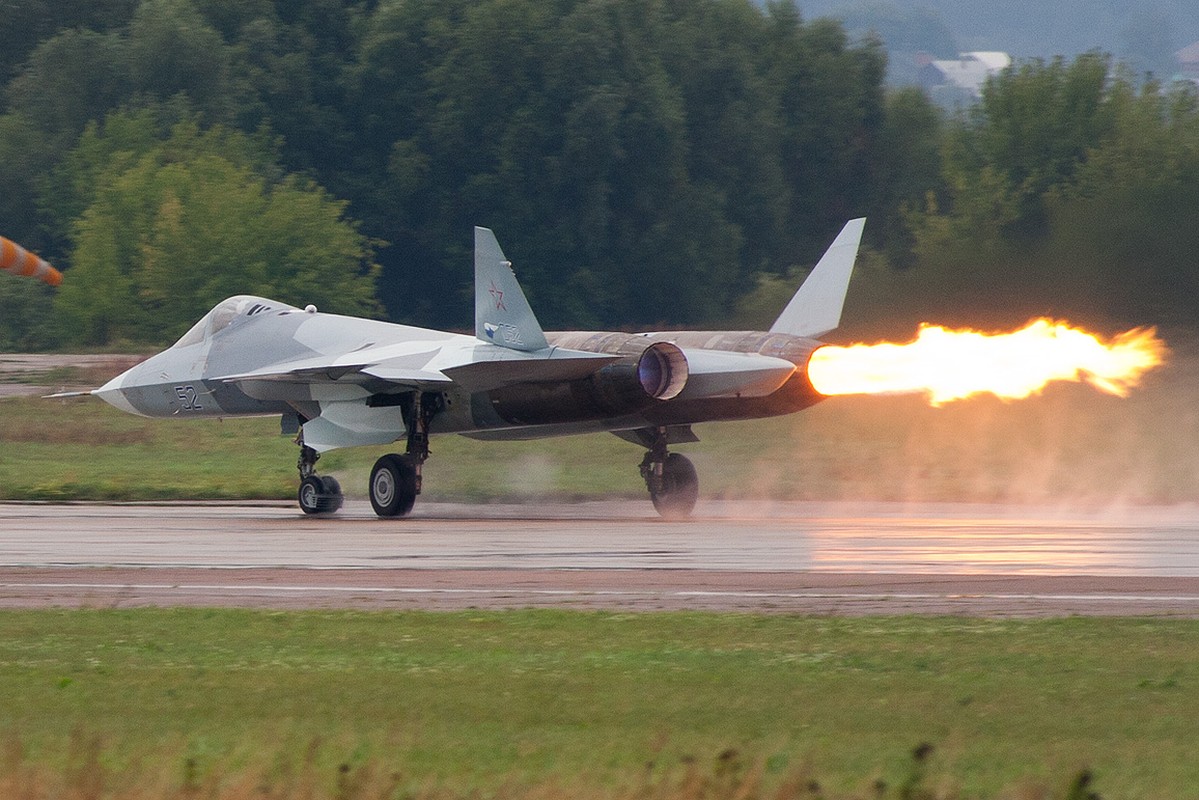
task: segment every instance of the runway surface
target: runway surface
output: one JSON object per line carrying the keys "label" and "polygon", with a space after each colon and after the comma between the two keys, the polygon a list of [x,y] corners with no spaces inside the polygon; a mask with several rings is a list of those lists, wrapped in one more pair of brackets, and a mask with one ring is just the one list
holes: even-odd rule
{"label": "runway surface", "polygon": [[365,502],[349,501],[341,513],[330,518],[306,518],[291,504],[0,505],[0,607],[198,605],[294,608],[450,608],[552,606],[622,609],[708,609],[817,613],[946,613],[995,615],[1140,614],[1199,616],[1199,508],[1192,506],[1114,509],[1085,512],[989,506],[777,503],[705,503],[688,523],[660,522],[647,502],[546,505],[465,505],[422,503],[408,520],[378,520]]}

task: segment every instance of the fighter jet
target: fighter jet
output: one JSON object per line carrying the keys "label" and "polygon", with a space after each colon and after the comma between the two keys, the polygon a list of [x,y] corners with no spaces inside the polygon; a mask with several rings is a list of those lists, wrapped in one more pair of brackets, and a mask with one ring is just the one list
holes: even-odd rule
{"label": "fighter jet", "polygon": [[213,417],[279,415],[300,446],[298,503],[305,514],[331,514],[343,505],[339,481],[315,472],[320,454],[337,448],[405,442],[404,454],[386,454],[376,461],[369,479],[369,500],[379,517],[407,516],[422,488],[422,467],[429,455],[429,436],[453,433],[484,440],[514,440],[607,431],[646,449],[639,467],[655,509],[666,518],[689,517],[698,498],[698,477],[692,462],[668,446],[698,440],[690,425],[700,422],[768,417],[798,411],[823,399],[807,379],[806,364],[820,344],[814,337],[837,328],[865,222],[849,221],[768,331],[543,332],[492,230],[475,227],[475,336],[325,313],[255,296],[234,296],[218,304],[171,346],[90,392],[123,411],[148,417]]}

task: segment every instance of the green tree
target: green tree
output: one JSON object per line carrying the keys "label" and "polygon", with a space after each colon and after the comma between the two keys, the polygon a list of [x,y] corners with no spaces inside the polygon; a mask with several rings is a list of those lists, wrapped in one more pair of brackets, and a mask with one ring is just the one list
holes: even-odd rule
{"label": "green tree", "polygon": [[913,265],[916,238],[910,222],[913,213],[922,211],[944,191],[942,180],[942,144],[944,140],[944,121],[942,113],[921,90],[911,87],[891,92],[887,98],[885,121],[878,139],[878,168],[875,174],[878,192],[869,213],[868,240],[885,252],[892,266],[903,269]]}
{"label": "green tree", "polygon": [[0,52],[0,84],[6,83],[18,75],[32,52],[42,43],[58,34],[75,29],[84,29],[102,33],[113,32],[125,27],[141,0],[20,0],[4,4],[0,20],[0,30],[5,46]]}
{"label": "green tree", "polygon": [[35,48],[21,72],[7,87],[10,112],[0,118],[0,164],[4,165],[0,179],[0,218],[5,226],[0,232],[55,260],[63,254],[66,227],[46,219],[39,204],[48,174],[71,148],[89,120],[102,115],[129,92],[128,65],[123,41],[117,33],[102,34],[87,30],[69,30],[48,38]]}
{"label": "green tree", "polygon": [[1073,182],[1048,195],[1047,204],[1054,233],[1045,247],[1047,261],[1071,265],[1072,289],[1113,319],[1193,326],[1199,301],[1199,266],[1194,255],[1199,249],[1199,228],[1194,223],[1194,209],[1199,208],[1199,98],[1193,88],[1178,87],[1166,93],[1152,80],[1139,88],[1127,77],[1116,82],[1106,102],[1114,127],[1102,143],[1089,151]]}
{"label": "green tree", "polygon": [[[9,112],[0,117],[0,211],[27,242],[71,270],[85,230],[96,250],[127,261],[153,254],[156,240],[179,246],[204,192],[181,182],[203,178],[238,187],[233,195],[249,206],[247,180],[261,178],[264,198],[285,186],[285,173],[305,175],[340,199],[368,237],[393,242],[381,251],[380,296],[395,317],[426,324],[469,326],[471,225],[492,225],[513,256],[538,310],[550,326],[691,323],[720,319],[761,273],[786,276],[796,264],[809,264],[848,216],[895,219],[894,205],[934,182],[913,173],[925,154],[891,125],[881,86],[885,62],[879,42],[851,43],[837,22],[802,20],[792,2],[771,3],[764,11],[740,0],[594,2],[590,0],[245,0],[61,0],[31,0],[4,20],[31,34],[10,51]],[[150,232],[131,250],[120,232],[100,233],[118,207]],[[117,186],[154,193],[153,210],[105,195]],[[148,303],[152,291],[136,281],[128,286],[136,301]],[[922,123],[915,106],[894,119]],[[143,280],[122,266],[113,280]],[[898,193],[882,186],[892,177],[905,183]],[[175,129],[182,122],[196,132],[183,138]]]}
{"label": "green tree", "polygon": [[213,305],[232,294],[254,293],[302,305],[311,302],[328,310],[362,314],[376,312],[371,244],[344,215],[346,205],[329,197],[321,188],[297,176],[269,177],[249,163],[255,147],[238,135],[218,127],[203,132],[193,123],[179,123],[169,138],[134,156],[124,150],[112,159],[112,168],[92,182],[95,195],[73,227],[71,268],[54,305],[70,338],[79,343],[161,342],[180,334]]}
{"label": "green tree", "polygon": [[128,44],[132,78],[135,90],[158,100],[165,100],[177,94],[185,94],[210,121],[227,121],[233,117],[238,99],[230,75],[230,52],[219,32],[205,20],[190,0],[143,0],[129,25]]}
{"label": "green tree", "polygon": [[0,234],[42,253],[47,242],[40,227],[36,199],[36,187],[52,167],[53,156],[37,128],[23,115],[12,113],[0,116],[0,188],[0,220],[3,224]]}
{"label": "green tree", "polygon": [[1069,64],[1032,62],[1006,72],[988,84],[981,107],[970,117],[951,123],[944,153],[944,187],[923,206],[904,215],[914,231],[918,271],[936,280],[945,305],[964,309],[1007,308],[1012,315],[1053,314],[1137,324],[1157,322],[1193,327],[1199,295],[1199,271],[1192,255],[1199,246],[1199,234],[1191,218],[1199,197],[1199,97],[1193,87],[1164,88],[1120,70],[1110,77],[1106,57],[1088,53]]}
{"label": "green tree", "polygon": [[129,60],[125,42],[118,33],[102,34],[87,30],[68,30],[42,42],[32,53],[22,73],[8,85],[11,110],[24,116],[46,136],[59,141],[65,150],[90,120],[102,117],[111,108],[126,98],[130,91]]}
{"label": "green tree", "polygon": [[319,175],[328,186],[344,180],[360,142],[345,126],[345,73],[351,68],[359,51],[362,20],[370,3],[322,0],[288,3],[260,0],[233,3],[226,0],[196,0],[196,7],[227,43],[232,118],[240,129],[250,131],[266,126],[282,137],[281,156],[291,169]]}
{"label": "green tree", "polygon": [[1004,236],[1035,237],[1044,233],[1046,221],[1044,198],[1051,189],[1069,182],[1089,150],[1098,144],[1111,128],[1110,114],[1104,112],[1108,75],[1111,68],[1110,59],[1100,53],[1086,53],[1068,64],[1060,57],[1047,64],[1036,60],[1009,69],[986,84],[981,103],[968,120],[951,131],[946,166],[954,212],[972,220],[978,227],[973,234],[991,240]]}
{"label": "green tree", "polygon": [[793,234],[791,265],[806,260],[798,254],[818,254],[830,232],[835,232],[846,219],[866,212],[875,198],[876,141],[884,120],[883,75],[886,61],[878,41],[869,41],[859,48],[850,47],[843,29],[833,20],[818,20],[802,26],[797,15],[774,7],[772,46],[768,53],[774,71],[773,80],[779,99],[781,126],[781,159],[784,179],[793,197],[786,228]]}
{"label": "green tree", "polygon": [[54,323],[53,303],[53,290],[39,281],[13,276],[8,273],[0,273],[0,351],[13,351],[30,352],[51,349],[59,344],[58,332]]}
{"label": "green tree", "polygon": [[395,231],[384,259],[383,299],[394,312],[421,323],[466,325],[469,310],[469,226],[490,224],[513,254],[534,302],[550,325],[694,322],[719,318],[761,269],[781,273],[816,254],[849,213],[862,213],[874,199],[872,146],[883,120],[881,82],[884,61],[877,46],[851,47],[836,23],[804,24],[781,6],[767,14],[735,0],[693,3],[640,0],[616,4],[522,0],[458,2],[383,2],[370,17],[348,89],[349,127],[361,133],[349,182],[329,181],[350,196],[370,230]]}
{"label": "green tree", "polygon": [[68,231],[94,201],[103,183],[130,168],[147,153],[162,150],[165,158],[181,159],[188,155],[216,155],[276,182],[284,173],[278,162],[276,140],[262,132],[250,135],[220,125],[203,131],[190,103],[181,95],[166,102],[110,113],[100,122],[90,122],[75,145],[50,172],[44,182],[40,204],[53,227]]}

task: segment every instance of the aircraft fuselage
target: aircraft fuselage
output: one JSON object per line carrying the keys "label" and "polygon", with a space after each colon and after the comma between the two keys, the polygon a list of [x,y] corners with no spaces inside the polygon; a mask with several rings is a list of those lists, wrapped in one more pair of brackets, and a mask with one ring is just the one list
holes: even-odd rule
{"label": "aircraft fuselage", "polygon": [[[398,392],[387,380],[339,382],[336,367],[323,366],[324,381],[243,378],[232,382],[227,376],[246,375],[279,363],[296,363],[385,348],[409,365],[423,370],[478,357],[489,348],[475,337],[378,321],[304,311],[273,302],[267,310],[237,318],[209,337],[179,344],[147,359],[101,387],[96,394],[120,409],[147,417],[223,417],[297,414],[301,421],[319,417],[323,403],[361,403],[364,414],[380,416],[383,426],[399,420],[395,438],[404,434],[403,420],[384,400]],[[759,397],[730,394],[696,397],[685,388],[679,397],[650,403],[630,414],[605,414],[601,409],[588,418],[538,420],[538,407],[561,407],[561,396],[572,394],[572,381],[524,381],[478,392],[450,383],[441,391],[445,406],[431,421],[430,433],[482,433],[488,438],[526,438],[774,416],[801,410],[823,399],[808,383],[804,367],[819,341],[784,334],[687,331],[644,334],[613,334],[582,332],[546,333],[551,348],[581,349],[589,337],[614,335],[678,345],[687,353],[704,350],[771,356],[793,363],[796,370],[776,389]]]}

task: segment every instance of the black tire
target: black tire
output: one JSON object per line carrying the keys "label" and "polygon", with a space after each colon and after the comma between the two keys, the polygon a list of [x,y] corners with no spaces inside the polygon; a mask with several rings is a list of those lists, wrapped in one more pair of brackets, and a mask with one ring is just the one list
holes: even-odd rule
{"label": "black tire", "polygon": [[[342,497],[339,486],[333,478],[323,478],[312,475],[302,479],[298,493],[298,502],[301,509],[305,514],[324,514],[333,513],[341,507]],[[328,483],[330,480],[335,491],[331,493]]]}
{"label": "black tire", "polygon": [[663,466],[663,489],[658,493],[651,492],[651,499],[655,508],[662,517],[668,519],[684,519],[690,516],[698,500],[698,476],[692,462],[683,455],[676,453],[669,453]]}
{"label": "black tire", "polygon": [[369,493],[371,504],[376,514],[381,517],[390,517],[405,516],[410,513],[415,502],[416,492],[416,474],[415,467],[409,459],[395,454],[388,454],[379,458],[372,469],[369,487]]}
{"label": "black tire", "polygon": [[344,500],[343,492],[338,481],[334,478],[330,476],[322,476],[321,480],[324,486],[324,492],[328,500],[329,507],[325,513],[330,513],[335,512],[341,508]]}

